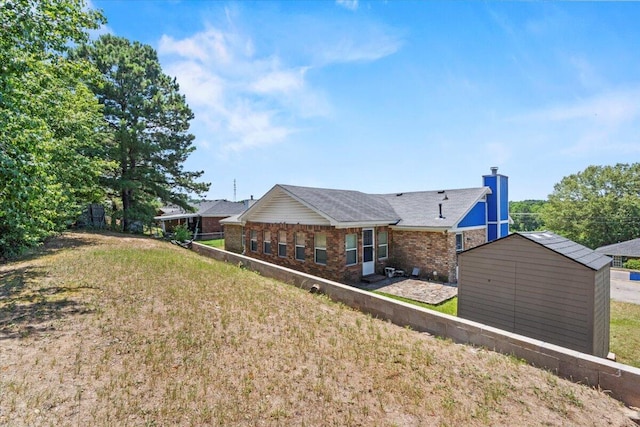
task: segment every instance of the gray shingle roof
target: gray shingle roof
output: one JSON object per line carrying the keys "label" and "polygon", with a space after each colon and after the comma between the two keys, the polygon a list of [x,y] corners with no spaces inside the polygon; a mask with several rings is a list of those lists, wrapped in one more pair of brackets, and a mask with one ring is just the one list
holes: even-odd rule
{"label": "gray shingle roof", "polygon": [[[483,196],[488,193],[488,187],[459,189],[440,191],[430,191],[387,194],[382,196],[396,211],[401,219],[397,226],[410,227],[432,227],[437,228],[444,227],[449,228],[455,226]],[[440,218],[440,204],[442,204],[442,218]]]}
{"label": "gray shingle roof", "polygon": [[241,213],[246,210],[246,206],[244,202],[233,202],[225,200],[218,200],[211,204],[202,205],[198,211],[198,214],[202,216],[229,216]]}
{"label": "gray shingle roof", "polygon": [[547,248],[577,262],[597,271],[611,262],[611,258],[570,240],[566,238],[550,232],[545,231],[543,232],[525,232],[515,233]]}
{"label": "gray shingle roof", "polygon": [[278,185],[291,195],[321,213],[339,222],[357,222],[380,221],[391,223],[397,222],[400,218],[389,203],[383,197],[363,193],[358,191],[327,189],[286,185]]}
{"label": "gray shingle roof", "polygon": [[155,217],[155,219],[164,219],[184,217],[209,216],[226,217],[241,213],[246,209],[246,204],[243,202],[232,202],[225,200],[205,200],[194,204],[197,212],[187,212],[178,206],[172,205],[161,208],[162,215]]}
{"label": "gray shingle roof", "polygon": [[639,257],[640,257],[640,238],[636,238],[631,240],[614,244],[603,246],[596,249],[596,252],[611,256]]}
{"label": "gray shingle roof", "polygon": [[[485,196],[490,190],[486,187],[437,191],[430,191],[384,194],[367,194],[358,191],[327,189],[286,185],[277,185],[291,195],[316,210],[338,222],[361,222],[378,221],[405,227],[446,228],[451,228],[461,221],[478,200]],[[439,204],[442,204],[442,218],[440,218]]]}

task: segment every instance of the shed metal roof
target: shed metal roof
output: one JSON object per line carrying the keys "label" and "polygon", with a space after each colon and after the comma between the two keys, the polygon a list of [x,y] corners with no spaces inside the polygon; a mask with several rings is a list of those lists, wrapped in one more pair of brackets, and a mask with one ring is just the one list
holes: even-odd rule
{"label": "shed metal roof", "polygon": [[636,238],[631,240],[614,244],[603,246],[596,249],[596,252],[607,255],[612,256],[639,257],[640,257],[640,238]]}
{"label": "shed metal roof", "polygon": [[551,232],[545,231],[541,232],[524,232],[514,233],[543,246],[566,257],[597,271],[609,264],[612,260],[608,256],[604,255],[566,238]]}

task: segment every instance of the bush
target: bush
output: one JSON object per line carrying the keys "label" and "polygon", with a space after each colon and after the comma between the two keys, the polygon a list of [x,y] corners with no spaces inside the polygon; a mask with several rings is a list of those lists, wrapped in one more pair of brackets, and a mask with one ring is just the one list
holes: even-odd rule
{"label": "bush", "polygon": [[191,240],[191,233],[186,226],[187,225],[179,225],[174,228],[174,239],[180,242],[184,242],[190,240]]}
{"label": "bush", "polygon": [[635,270],[640,270],[640,259],[631,259],[627,261],[623,264],[623,268]]}

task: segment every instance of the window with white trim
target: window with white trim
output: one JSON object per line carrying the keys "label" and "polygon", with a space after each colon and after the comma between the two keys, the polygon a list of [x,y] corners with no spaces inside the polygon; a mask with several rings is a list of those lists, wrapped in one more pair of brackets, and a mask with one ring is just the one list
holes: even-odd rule
{"label": "window with white trim", "polygon": [[463,238],[463,234],[461,233],[457,233],[455,237],[456,252],[460,252],[464,250]]}
{"label": "window with white trim", "polygon": [[622,268],[624,263],[624,258],[621,256],[613,256],[612,267]]}
{"label": "window with white trim", "polygon": [[346,265],[353,265],[357,264],[357,234],[347,234],[345,237],[346,262]]}
{"label": "window with white trim", "polygon": [[378,259],[386,259],[388,256],[388,232],[386,231],[379,231],[377,237],[378,248],[377,255]]}
{"label": "window with white trim", "polygon": [[295,259],[300,261],[304,261],[305,259],[305,242],[306,238],[305,233],[301,232],[296,232],[295,235]]}
{"label": "window with white trim", "polygon": [[314,256],[316,264],[321,264],[326,265],[327,261],[326,238],[326,233],[315,233],[314,238]]}
{"label": "window with white trim", "polygon": [[271,232],[269,231],[264,231],[263,239],[263,253],[267,254],[271,254]]}
{"label": "window with white trim", "polygon": [[253,252],[257,252],[258,244],[257,235],[257,231],[255,230],[251,230],[250,233],[250,250]]}
{"label": "window with white trim", "polygon": [[278,236],[279,236],[278,245],[278,256],[281,257],[286,257],[287,235],[287,234],[286,230],[280,230]]}

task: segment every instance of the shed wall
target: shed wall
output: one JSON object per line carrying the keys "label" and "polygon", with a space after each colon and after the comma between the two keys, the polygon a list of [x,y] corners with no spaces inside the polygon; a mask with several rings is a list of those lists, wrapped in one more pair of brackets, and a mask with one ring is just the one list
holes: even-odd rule
{"label": "shed wall", "polygon": [[515,235],[472,251],[460,254],[459,316],[583,352],[606,358],[608,348],[608,324],[608,297],[605,282],[609,274],[604,272],[597,276],[595,271],[527,239]]}

